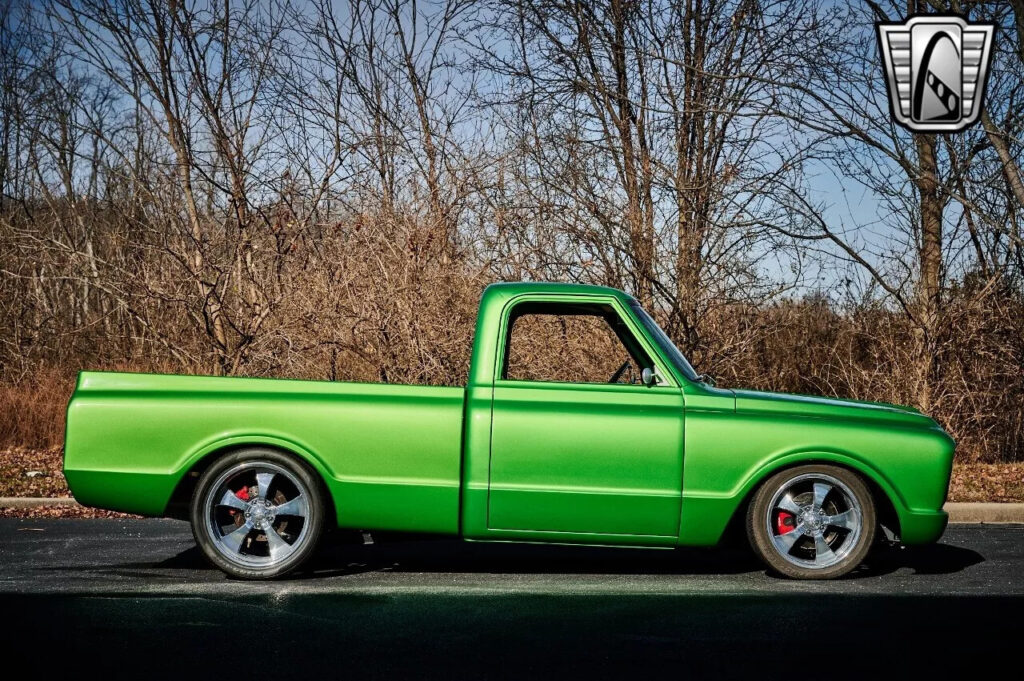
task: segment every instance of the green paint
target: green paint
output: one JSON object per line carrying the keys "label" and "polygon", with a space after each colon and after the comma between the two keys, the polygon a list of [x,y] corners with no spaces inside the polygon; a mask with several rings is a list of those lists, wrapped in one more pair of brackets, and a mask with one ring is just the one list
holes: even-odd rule
{"label": "green paint", "polygon": [[[458,534],[473,540],[507,540],[650,546],[714,544],[755,485],[778,468],[808,461],[830,461],[853,468],[872,480],[895,506],[905,543],[936,541],[945,526],[944,504],[955,444],[933,420],[909,408],[874,403],[713,388],[696,381],[645,329],[628,295],[613,289],[569,284],[502,284],[489,287],[482,298],[468,383],[465,389],[329,382],[83,372],[68,409],[65,473],[75,496],[86,505],[161,516],[176,486],[197,462],[233,447],[262,444],[288,451],[308,462],[324,479],[342,527]],[[600,304],[614,309],[664,380],[657,386],[523,382],[500,378],[510,313],[516,305],[529,302]]]}

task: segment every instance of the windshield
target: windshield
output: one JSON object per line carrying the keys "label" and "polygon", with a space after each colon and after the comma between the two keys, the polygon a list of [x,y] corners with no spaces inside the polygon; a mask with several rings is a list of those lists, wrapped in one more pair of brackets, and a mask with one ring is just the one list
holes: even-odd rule
{"label": "windshield", "polygon": [[647,312],[635,301],[631,301],[631,307],[652,338],[672,364],[688,379],[694,381],[700,381],[699,376],[684,356],[667,335]]}

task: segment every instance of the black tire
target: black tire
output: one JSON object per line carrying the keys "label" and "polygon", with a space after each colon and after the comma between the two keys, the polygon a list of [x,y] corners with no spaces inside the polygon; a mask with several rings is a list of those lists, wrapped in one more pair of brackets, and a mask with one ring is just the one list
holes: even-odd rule
{"label": "black tire", "polygon": [[[863,562],[874,543],[877,525],[875,505],[871,492],[857,474],[837,466],[813,464],[800,466],[782,471],[770,477],[759,487],[748,506],[746,520],[747,535],[753,550],[772,571],[787,577],[799,579],[833,579],[847,574]],[[828,486],[831,491],[820,494]]]}
{"label": "black tire", "polygon": [[[266,580],[283,576],[299,568],[315,551],[323,530],[325,514],[325,497],[321,480],[310,468],[296,458],[271,448],[247,448],[224,456],[212,464],[201,476],[191,499],[189,515],[195,540],[208,561],[231,577],[250,580]],[[226,494],[235,487],[243,487],[246,499],[238,495],[243,493]],[[258,491],[248,499],[249,489]],[[236,551],[233,545],[236,540],[240,543]],[[259,480],[268,480],[265,486]]]}

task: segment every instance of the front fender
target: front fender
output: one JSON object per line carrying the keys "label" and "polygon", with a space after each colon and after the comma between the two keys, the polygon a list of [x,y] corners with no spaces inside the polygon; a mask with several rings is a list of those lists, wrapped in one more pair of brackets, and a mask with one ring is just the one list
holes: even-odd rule
{"label": "front fender", "polygon": [[733,489],[720,493],[696,491],[686,491],[685,484],[681,510],[680,545],[710,545],[718,543],[729,524],[738,512],[745,512],[745,503],[760,484],[778,471],[798,465],[813,463],[831,463],[855,470],[877,484],[898,509],[906,510],[906,505],[899,493],[880,471],[865,461],[845,452],[816,450],[792,452],[775,456],[755,464]]}
{"label": "front fender", "polygon": [[[876,486],[891,504],[897,515],[901,540],[908,544],[929,543],[939,539],[949,518],[942,508],[951,468],[952,450],[948,452],[948,459],[929,466],[931,482],[923,485],[914,480],[915,472],[905,464],[887,467],[877,465],[867,457],[853,452],[816,448],[778,454],[759,461],[750,467],[733,488],[719,492],[713,490],[687,489],[685,482],[681,513],[680,545],[711,545],[719,542],[729,524],[737,514],[745,512],[746,503],[759,485],[778,471],[798,465],[813,463],[828,463],[842,466],[859,473]],[[933,489],[908,499],[907,490],[918,491],[917,487],[933,488],[942,487],[941,499],[936,503]]]}

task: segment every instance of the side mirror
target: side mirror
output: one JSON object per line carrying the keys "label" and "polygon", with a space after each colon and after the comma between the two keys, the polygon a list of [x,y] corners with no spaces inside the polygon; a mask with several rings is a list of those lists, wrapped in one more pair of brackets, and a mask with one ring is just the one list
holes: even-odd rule
{"label": "side mirror", "polygon": [[649,367],[643,367],[641,374],[641,382],[647,387],[651,387],[657,384],[659,380],[659,377],[653,369]]}
{"label": "side mirror", "polygon": [[717,384],[716,381],[712,375],[706,373],[700,375],[699,380],[710,387],[716,387]]}

